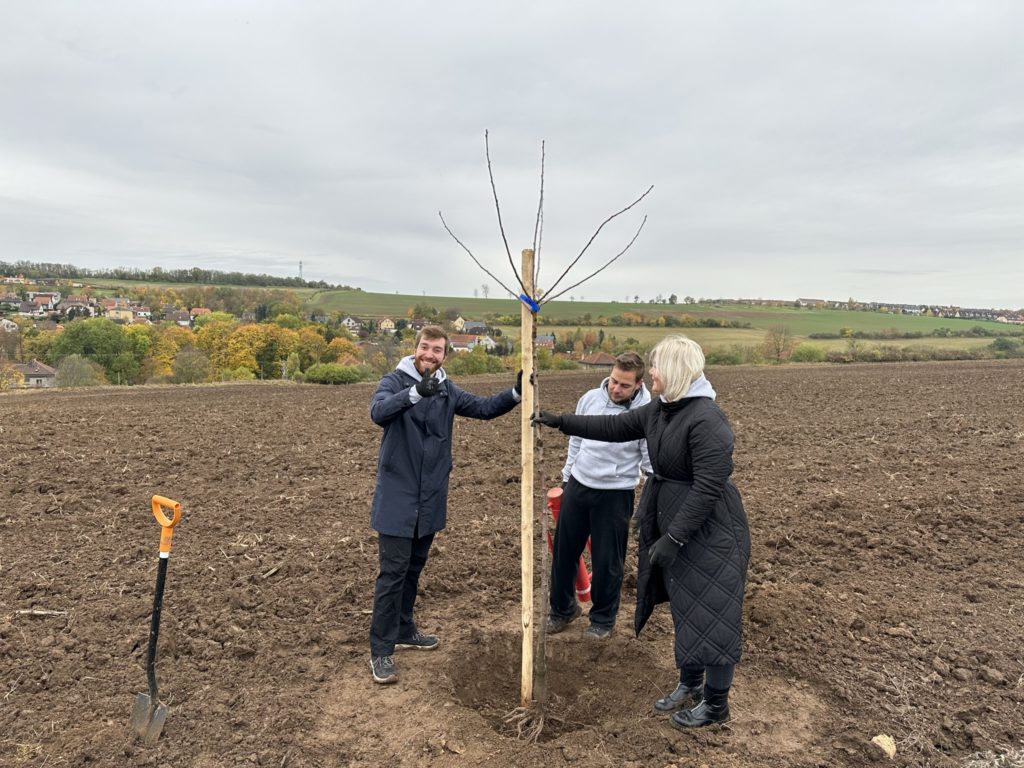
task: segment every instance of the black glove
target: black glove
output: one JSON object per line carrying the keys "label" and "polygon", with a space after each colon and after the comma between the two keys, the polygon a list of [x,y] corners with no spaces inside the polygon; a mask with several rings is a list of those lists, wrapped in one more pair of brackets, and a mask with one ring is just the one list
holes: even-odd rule
{"label": "black glove", "polygon": [[662,536],[650,547],[649,552],[651,563],[663,568],[670,566],[678,553],[680,549],[681,545],[674,540],[670,535],[666,534]]}
{"label": "black glove", "polygon": [[562,421],[562,417],[558,415],[543,411],[531,416],[531,425],[540,425],[560,429]]}
{"label": "black glove", "polygon": [[[522,385],[523,371],[520,369],[517,374],[516,383],[514,386],[514,389],[517,395],[521,397],[522,395]],[[536,384],[536,372],[531,373],[530,382],[532,384]]]}
{"label": "black glove", "polygon": [[439,391],[439,381],[432,375],[421,379],[415,386],[416,390],[420,396],[425,398],[437,395]]}

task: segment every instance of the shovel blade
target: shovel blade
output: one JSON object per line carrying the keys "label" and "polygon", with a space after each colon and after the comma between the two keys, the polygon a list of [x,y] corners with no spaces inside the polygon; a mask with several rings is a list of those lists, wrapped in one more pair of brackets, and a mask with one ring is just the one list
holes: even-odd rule
{"label": "shovel blade", "polygon": [[154,705],[149,695],[140,693],[136,697],[130,720],[130,728],[148,745],[154,745],[158,740],[169,713],[167,706],[159,702]]}

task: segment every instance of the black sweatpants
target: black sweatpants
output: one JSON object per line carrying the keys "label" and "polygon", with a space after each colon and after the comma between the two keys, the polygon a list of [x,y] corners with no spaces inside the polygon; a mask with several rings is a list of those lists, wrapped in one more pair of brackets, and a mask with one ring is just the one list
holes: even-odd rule
{"label": "black sweatpants", "polygon": [[593,572],[591,588],[592,607],[589,615],[591,625],[609,628],[614,626],[620,603],[620,593],[624,572],[624,562],[627,548],[629,523],[633,513],[634,491],[593,489],[570,477],[563,491],[559,518],[556,528],[550,585],[550,609],[553,616],[571,616],[576,603],[575,582],[579,559],[590,536]]}
{"label": "black sweatpants", "polygon": [[379,560],[379,571],[375,585],[373,608],[370,631],[370,646],[372,656],[387,656],[393,653],[397,640],[413,636],[417,632],[413,617],[413,613],[417,595],[419,576],[426,563],[434,534],[418,538],[401,537],[378,534]]}

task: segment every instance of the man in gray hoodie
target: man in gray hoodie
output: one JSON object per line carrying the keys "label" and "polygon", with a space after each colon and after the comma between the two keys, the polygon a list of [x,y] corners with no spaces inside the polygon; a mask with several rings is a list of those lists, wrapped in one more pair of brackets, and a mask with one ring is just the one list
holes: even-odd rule
{"label": "man in gray hoodie", "polygon": [[[639,480],[641,467],[648,473],[652,471],[645,439],[621,444],[571,437],[563,472],[563,496],[555,535],[550,586],[550,611],[546,630],[550,635],[562,631],[583,612],[575,597],[574,585],[579,560],[589,536],[593,569],[591,590],[592,606],[589,613],[590,627],[583,633],[588,639],[603,640],[610,634],[618,613],[630,519],[633,513],[635,489]],[[579,415],[617,415],[650,402],[650,394],[643,382],[645,367],[642,358],[632,351],[617,356],[611,374],[598,387],[587,392],[578,401],[575,413]]]}

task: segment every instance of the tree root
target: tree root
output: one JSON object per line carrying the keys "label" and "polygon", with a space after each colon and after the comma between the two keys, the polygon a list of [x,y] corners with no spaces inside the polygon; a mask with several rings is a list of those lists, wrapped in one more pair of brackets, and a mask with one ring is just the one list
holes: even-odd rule
{"label": "tree root", "polygon": [[535,706],[529,707],[517,707],[503,717],[503,721],[508,728],[514,730],[517,738],[532,744],[538,741],[543,731],[545,720],[545,713]]}

